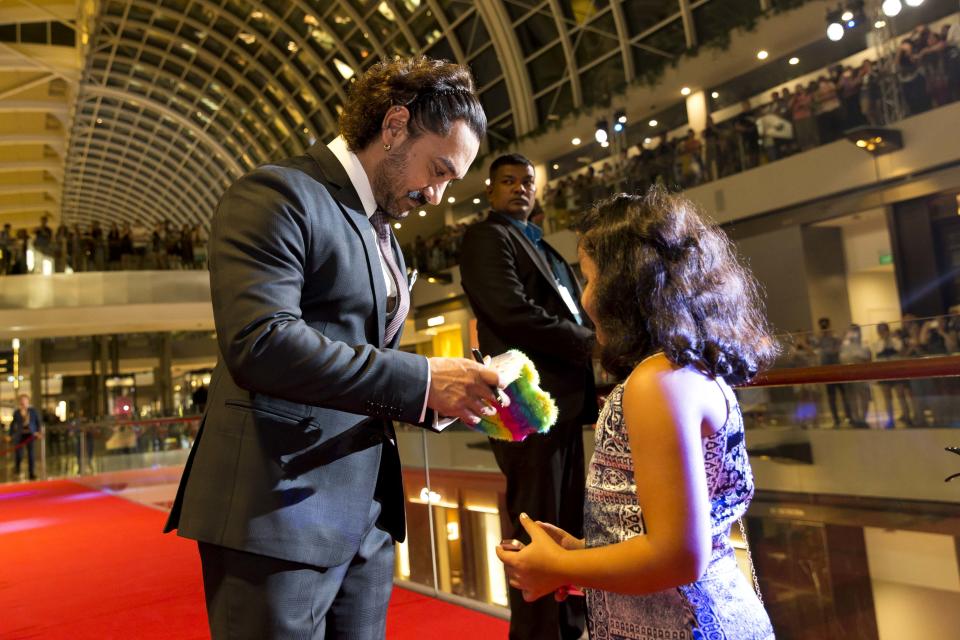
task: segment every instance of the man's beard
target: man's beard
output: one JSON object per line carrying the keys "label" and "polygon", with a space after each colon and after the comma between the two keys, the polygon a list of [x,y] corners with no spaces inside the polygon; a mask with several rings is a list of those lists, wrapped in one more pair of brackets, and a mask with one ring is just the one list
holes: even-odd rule
{"label": "man's beard", "polygon": [[386,156],[377,169],[374,174],[371,186],[377,206],[391,218],[399,221],[408,215],[410,208],[407,198],[414,200],[422,206],[426,204],[426,200],[420,191],[407,192],[396,196],[396,190],[401,181],[406,174],[408,152],[405,147],[409,143],[405,143],[400,147]]}

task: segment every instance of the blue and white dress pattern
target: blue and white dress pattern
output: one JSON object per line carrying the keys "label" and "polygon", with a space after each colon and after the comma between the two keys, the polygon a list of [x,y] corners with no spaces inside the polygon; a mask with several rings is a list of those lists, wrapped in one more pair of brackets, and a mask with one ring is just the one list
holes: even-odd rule
{"label": "blue and white dress pattern", "polygon": [[[739,569],[729,537],[730,526],[745,513],[754,491],[754,485],[745,447],[742,415],[732,390],[721,381],[720,386],[728,402],[728,420],[719,432],[704,439],[704,457],[711,509],[712,556],[706,572],[698,581],[677,588],[646,595],[628,595],[589,589],[587,593],[590,640],[766,640],[774,637],[770,621],[754,590]],[[638,503],[634,470],[622,406],[623,385],[618,385],[608,397],[597,423],[596,445],[588,473],[584,525],[586,547],[594,547],[614,544],[644,533],[647,526]]]}

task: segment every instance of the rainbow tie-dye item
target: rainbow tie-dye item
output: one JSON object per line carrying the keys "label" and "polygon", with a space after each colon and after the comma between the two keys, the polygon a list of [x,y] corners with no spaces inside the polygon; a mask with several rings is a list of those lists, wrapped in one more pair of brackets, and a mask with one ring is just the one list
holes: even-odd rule
{"label": "rainbow tie-dye item", "polygon": [[517,442],[524,441],[530,434],[546,434],[557,421],[558,411],[555,402],[548,392],[540,388],[540,377],[533,362],[519,350],[510,350],[492,359],[489,366],[498,372],[502,383],[507,383],[502,393],[509,397],[509,406],[497,406],[497,414],[490,417],[484,417],[479,424],[469,427],[494,439]]}

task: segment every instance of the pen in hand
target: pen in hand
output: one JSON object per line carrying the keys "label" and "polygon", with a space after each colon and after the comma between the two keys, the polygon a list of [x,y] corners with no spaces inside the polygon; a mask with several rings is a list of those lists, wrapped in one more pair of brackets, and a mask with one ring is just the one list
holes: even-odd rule
{"label": "pen in hand", "polygon": [[[473,356],[476,361],[482,365],[487,366],[487,364],[484,359],[484,358],[479,350],[474,347],[471,351]],[[501,394],[500,389],[496,386],[491,386],[491,389],[496,397],[499,404],[504,405],[503,398]]]}

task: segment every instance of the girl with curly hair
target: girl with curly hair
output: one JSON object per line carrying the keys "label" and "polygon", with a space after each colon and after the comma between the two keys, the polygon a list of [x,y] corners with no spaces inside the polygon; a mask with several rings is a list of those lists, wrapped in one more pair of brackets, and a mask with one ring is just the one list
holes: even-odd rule
{"label": "girl with curly hair", "polygon": [[739,569],[729,537],[731,525],[743,516],[755,490],[744,441],[743,420],[731,386],[747,382],[772,361],[777,351],[764,317],[755,280],[738,262],[731,244],[721,230],[703,219],[690,202],[654,186],[644,197],[621,195],[598,203],[578,225],[580,262],[587,283],[581,301],[596,326],[605,368],[626,379],[610,393],[597,424],[596,445],[588,476],[583,541],[552,525],[521,518],[532,542],[516,552],[505,546],[496,551],[506,566],[510,582],[530,600],[550,595],[565,599],[570,584],[585,586],[591,638],[724,638],[746,640],[773,638],[771,623],[759,597]]}

